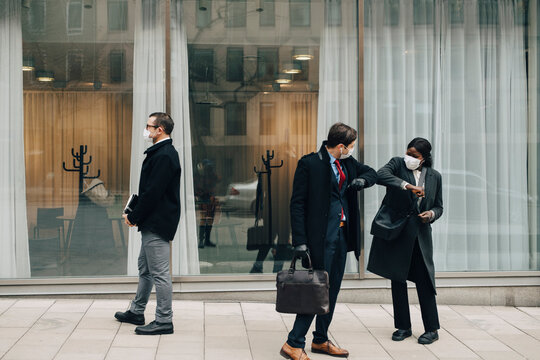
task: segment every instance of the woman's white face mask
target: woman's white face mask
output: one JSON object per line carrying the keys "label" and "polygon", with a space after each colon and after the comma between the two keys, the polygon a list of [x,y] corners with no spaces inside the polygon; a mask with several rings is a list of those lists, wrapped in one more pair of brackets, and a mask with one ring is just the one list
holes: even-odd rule
{"label": "woman's white face mask", "polygon": [[408,155],[405,155],[404,160],[406,167],[410,170],[417,170],[420,165],[422,161],[421,160]]}

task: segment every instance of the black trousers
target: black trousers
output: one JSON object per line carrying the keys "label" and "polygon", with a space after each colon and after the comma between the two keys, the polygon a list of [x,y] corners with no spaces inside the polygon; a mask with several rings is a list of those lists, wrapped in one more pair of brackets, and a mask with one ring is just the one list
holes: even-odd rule
{"label": "black trousers", "polygon": [[[425,332],[438,330],[440,327],[434,289],[428,272],[423,259],[421,251],[418,244],[418,238],[416,240],[413,251],[408,278],[415,282],[420,305]],[[409,305],[407,289],[407,284],[403,282],[391,281],[394,316],[394,321],[396,329],[410,329],[411,325]]]}
{"label": "black trousers", "polygon": [[[332,319],[345,268],[347,251],[347,244],[345,236],[344,228],[339,228],[337,239],[327,239],[324,256],[325,258],[325,269],[329,275],[329,313],[316,316],[316,328],[314,332],[313,343],[320,344],[328,341],[328,329]],[[297,315],[293,328],[288,336],[287,343],[294,348],[305,348],[305,337],[310,327],[315,315]]]}

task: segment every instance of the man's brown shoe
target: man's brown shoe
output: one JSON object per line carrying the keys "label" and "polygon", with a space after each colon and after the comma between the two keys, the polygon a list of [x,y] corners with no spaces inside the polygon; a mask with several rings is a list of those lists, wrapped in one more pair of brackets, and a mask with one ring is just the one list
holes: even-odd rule
{"label": "man's brown shoe", "polygon": [[311,347],[311,351],[314,353],[321,353],[336,357],[343,357],[345,358],[349,356],[349,352],[347,350],[343,349],[340,348],[335,345],[329,340],[321,344],[312,343]]}
{"label": "man's brown shoe", "polygon": [[295,348],[291,347],[288,343],[285,343],[281,349],[280,351],[280,355],[287,359],[298,360],[310,360],[306,353],[305,353],[304,349],[300,348]]}

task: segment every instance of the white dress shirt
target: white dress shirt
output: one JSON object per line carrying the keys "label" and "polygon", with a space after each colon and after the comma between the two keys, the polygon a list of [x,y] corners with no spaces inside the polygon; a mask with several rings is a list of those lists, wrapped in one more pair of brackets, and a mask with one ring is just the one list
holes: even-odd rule
{"label": "white dress shirt", "polygon": [[[421,173],[421,170],[416,169],[418,170],[412,170],[415,181],[415,185],[418,186],[419,181]],[[401,186],[403,190],[407,190],[406,187],[409,183],[405,181],[403,181],[401,185]],[[431,214],[430,219],[431,221],[435,216],[435,214],[433,210],[429,210]],[[422,187],[425,189],[425,181],[424,184]],[[420,205],[421,198],[419,198],[419,203]]]}

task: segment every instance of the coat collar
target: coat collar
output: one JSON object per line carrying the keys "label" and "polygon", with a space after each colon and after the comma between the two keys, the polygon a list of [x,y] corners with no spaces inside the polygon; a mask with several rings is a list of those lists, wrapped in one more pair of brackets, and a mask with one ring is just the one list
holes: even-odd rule
{"label": "coat collar", "polygon": [[325,139],[322,144],[319,150],[319,157],[320,157],[322,161],[324,161],[329,164],[330,164],[330,157],[326,148],[327,141]]}
{"label": "coat collar", "polygon": [[172,144],[172,139],[169,138],[158,143],[153,145],[147,149],[144,153],[144,154],[148,154],[153,152],[164,146],[168,144]]}

